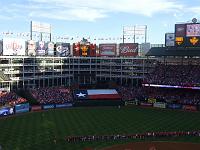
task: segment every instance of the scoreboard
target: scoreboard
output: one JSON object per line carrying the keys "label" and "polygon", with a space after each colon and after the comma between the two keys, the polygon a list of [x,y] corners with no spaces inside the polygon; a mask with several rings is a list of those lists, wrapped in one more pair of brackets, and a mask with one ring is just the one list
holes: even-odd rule
{"label": "scoreboard", "polygon": [[180,47],[200,47],[200,23],[191,23],[187,24],[175,24],[175,46]]}
{"label": "scoreboard", "polygon": [[199,47],[200,45],[200,24],[196,24],[197,23],[193,24],[187,24],[186,27],[186,38],[187,46],[192,47]]}
{"label": "scoreboard", "polygon": [[184,24],[175,24],[175,45],[178,46],[182,47],[185,46],[185,39],[186,25]]}

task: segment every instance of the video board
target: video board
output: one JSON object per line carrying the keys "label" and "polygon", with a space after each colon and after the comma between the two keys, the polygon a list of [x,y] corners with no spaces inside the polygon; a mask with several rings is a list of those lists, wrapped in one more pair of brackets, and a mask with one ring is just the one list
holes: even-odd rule
{"label": "video board", "polygon": [[195,35],[195,37],[199,36],[200,38],[200,24],[187,24],[186,27],[186,37],[194,37]]}
{"label": "video board", "polygon": [[186,24],[175,24],[175,46],[179,46],[182,47],[186,46],[186,39],[185,41],[186,33]]}
{"label": "video board", "polygon": [[186,24],[186,38],[187,46],[190,47],[199,47],[200,45],[200,24],[196,23],[192,23],[194,24]]}

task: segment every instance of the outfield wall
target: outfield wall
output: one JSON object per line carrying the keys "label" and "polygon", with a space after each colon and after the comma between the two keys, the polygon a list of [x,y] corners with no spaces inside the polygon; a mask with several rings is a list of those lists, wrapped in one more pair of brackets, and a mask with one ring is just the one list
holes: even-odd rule
{"label": "outfield wall", "polygon": [[0,117],[12,115],[20,113],[26,113],[31,111],[36,112],[34,111],[39,111],[53,109],[58,109],[62,108],[63,109],[77,107],[88,107],[107,106],[134,106],[132,105],[150,108],[167,109],[181,110],[188,111],[200,111],[200,105],[187,105],[171,103],[158,102],[152,103],[145,102],[131,101],[126,101],[117,100],[119,101],[107,100],[92,100],[90,101],[76,101],[72,103],[54,104],[35,105],[32,106],[28,103],[18,104],[13,107],[14,106],[5,106],[0,108]]}

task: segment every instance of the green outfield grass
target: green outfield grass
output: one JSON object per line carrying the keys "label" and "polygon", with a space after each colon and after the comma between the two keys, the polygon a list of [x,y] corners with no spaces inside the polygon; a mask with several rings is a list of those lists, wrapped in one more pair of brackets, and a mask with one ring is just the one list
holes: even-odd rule
{"label": "green outfield grass", "polygon": [[[189,112],[170,110],[151,109],[135,107],[121,107],[120,109],[116,107],[97,107],[95,108],[82,108],[64,109],[52,110],[41,112],[23,114],[12,117],[0,119],[0,144],[3,148],[3,150],[48,150],[52,149],[61,150],[63,149],[68,150],[80,150],[87,147],[91,147],[99,149],[106,146],[118,143],[122,143],[125,141],[105,142],[83,142],[74,144],[65,142],[64,137],[72,135],[98,135],[142,133],[148,131],[177,131],[200,130],[200,112]],[[200,137],[184,137],[174,138],[167,139],[158,139],[161,140],[168,140],[200,143]],[[57,140],[56,144],[52,141],[56,135]]]}

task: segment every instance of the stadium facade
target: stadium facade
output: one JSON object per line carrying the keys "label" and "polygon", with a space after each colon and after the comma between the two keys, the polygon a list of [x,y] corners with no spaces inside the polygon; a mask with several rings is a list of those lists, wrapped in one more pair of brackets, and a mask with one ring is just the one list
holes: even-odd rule
{"label": "stadium facade", "polygon": [[120,84],[137,85],[141,83],[145,76],[154,65],[155,58],[148,59],[144,56],[151,47],[162,47],[165,45],[150,45],[150,43],[144,43],[140,44],[136,43],[101,43],[98,45],[90,42],[84,38],[76,43],[71,43],[46,41],[37,41],[14,38],[4,38],[0,43],[0,90],[11,91],[9,90],[32,88],[60,86],[92,85],[99,83],[103,84],[104,83],[112,82]]}
{"label": "stadium facade", "polygon": [[109,81],[113,81],[122,84],[138,84],[155,64],[152,62],[156,61],[155,59],[139,58],[108,57],[62,57],[34,56],[0,56],[0,67],[1,71],[0,78],[1,76],[0,84],[2,90],[9,90],[21,88],[45,87],[58,86],[68,86],[76,84],[94,84],[98,82]]}

